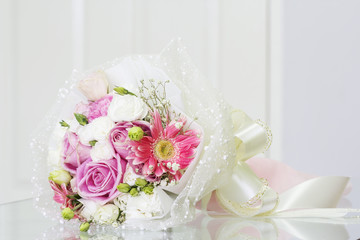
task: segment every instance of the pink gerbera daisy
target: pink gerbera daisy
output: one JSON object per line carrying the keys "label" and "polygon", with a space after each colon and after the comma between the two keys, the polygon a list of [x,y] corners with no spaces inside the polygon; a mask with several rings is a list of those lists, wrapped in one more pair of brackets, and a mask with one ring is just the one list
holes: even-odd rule
{"label": "pink gerbera daisy", "polygon": [[184,131],[184,127],[186,123],[186,119],[184,118],[169,123],[164,128],[162,124],[160,115],[156,110],[153,114],[153,121],[150,128],[151,132],[151,136],[145,136],[139,141],[130,141],[131,149],[132,150],[128,159],[132,162],[132,165],[137,165],[142,166],[141,170],[141,174],[147,177],[148,180],[155,180],[167,173],[170,178],[180,179],[182,170],[187,168],[195,156],[196,150],[200,142],[199,132],[195,130],[190,130]]}

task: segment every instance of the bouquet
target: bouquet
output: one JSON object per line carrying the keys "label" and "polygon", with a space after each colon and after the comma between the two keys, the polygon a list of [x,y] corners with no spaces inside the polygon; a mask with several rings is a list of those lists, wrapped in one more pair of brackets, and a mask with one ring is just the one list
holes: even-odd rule
{"label": "bouquet", "polygon": [[[183,46],[177,41],[173,41],[161,54],[154,56],[132,56],[118,59],[86,72],[74,72],[73,76],[59,92],[58,100],[41,124],[32,143],[33,154],[36,161],[34,183],[36,187],[36,205],[44,214],[56,219],[79,221],[80,231],[88,231],[91,225],[102,225],[114,230],[121,226],[150,229],[163,229],[192,220],[200,209],[211,214],[230,214],[249,217],[254,216],[286,215],[289,209],[330,207],[328,200],[340,197],[349,179],[340,177],[331,182],[332,187],[324,191],[323,199],[313,200],[323,206],[314,205],[312,201],[292,201],[295,195],[290,192],[304,191],[303,198],[309,196],[305,193],[329,185],[329,179],[317,178],[311,183],[299,184],[282,195],[270,186],[280,177],[266,176],[262,179],[256,169],[270,163],[280,165],[269,160],[261,160],[256,164],[249,158],[266,150],[271,145],[271,133],[267,125],[258,120],[254,121],[241,111],[234,109],[224,101],[220,93],[210,87],[192,63]],[[308,212],[291,211],[291,216],[302,216]],[[339,210],[334,215],[338,215],[344,212]]]}
{"label": "bouquet", "polygon": [[62,144],[60,155],[60,169],[50,172],[49,182],[54,192],[54,200],[61,204],[63,218],[68,219],[77,218],[85,222],[82,226],[89,226],[87,223],[94,221],[101,224],[108,224],[117,225],[129,219],[160,218],[167,214],[172,200],[164,191],[176,193],[179,185],[189,177],[185,173],[194,166],[201,150],[202,134],[201,127],[183,113],[174,109],[166,96],[166,87],[171,82],[151,79],[140,81],[140,86],[132,91],[119,86],[110,87],[105,72],[100,70],[79,81],[77,87],[88,100],[76,104],[72,119],[59,121],[59,134],[64,137],[59,139]]}

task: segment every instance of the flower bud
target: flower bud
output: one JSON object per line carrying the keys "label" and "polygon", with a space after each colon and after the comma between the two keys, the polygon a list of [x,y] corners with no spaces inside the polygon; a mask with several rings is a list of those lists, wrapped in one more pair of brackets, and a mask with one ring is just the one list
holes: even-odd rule
{"label": "flower bud", "polygon": [[144,134],[144,131],[139,127],[133,127],[128,131],[128,135],[130,139],[135,141],[139,141],[143,138]]}
{"label": "flower bud", "polygon": [[69,220],[73,218],[74,217],[74,213],[72,209],[68,208],[66,208],[62,210],[62,216],[65,220]]}
{"label": "flower bud", "polygon": [[51,180],[55,182],[55,183],[60,185],[64,183],[67,185],[70,181],[72,178],[68,171],[62,170],[55,170],[50,173],[49,180]]}
{"label": "flower bud", "polygon": [[126,89],[122,87],[115,87],[113,90],[117,93],[122,96],[127,95],[136,95]]}
{"label": "flower bud", "polygon": [[145,187],[148,183],[145,179],[139,178],[137,178],[135,182],[135,185],[141,187]]}
{"label": "flower bud", "polygon": [[128,193],[130,191],[131,187],[129,184],[125,183],[120,183],[117,187],[118,191],[119,191],[123,193]]}
{"label": "flower bud", "polygon": [[151,185],[147,186],[145,186],[142,190],[144,193],[149,195],[153,194],[153,189],[155,188]]}
{"label": "flower bud", "polygon": [[139,195],[138,190],[136,188],[132,188],[130,191],[130,195],[134,197]]}
{"label": "flower bud", "polygon": [[87,232],[90,226],[89,222],[85,222],[81,224],[80,227],[80,231],[83,232]]}

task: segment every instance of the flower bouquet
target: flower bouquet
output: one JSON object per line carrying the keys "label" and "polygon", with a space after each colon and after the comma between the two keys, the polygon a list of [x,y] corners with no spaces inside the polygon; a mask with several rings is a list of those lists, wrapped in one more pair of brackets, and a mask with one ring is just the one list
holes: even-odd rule
{"label": "flower bouquet", "polygon": [[[254,165],[248,159],[268,148],[271,142],[271,131],[262,121],[254,121],[241,111],[232,109],[217,91],[208,86],[179,42],[175,40],[157,56],[132,56],[118,59],[86,72],[74,72],[72,77],[59,92],[57,102],[41,124],[32,143],[33,154],[36,161],[35,167],[36,205],[43,213],[54,219],[79,221],[80,231],[88,231],[91,225],[100,226],[116,229],[121,226],[150,229],[163,229],[192,220],[198,211],[202,210],[212,214],[233,214],[239,216],[255,216],[286,215],[288,209],[315,208],[312,202],[282,206],[292,201],[293,195],[283,197],[268,184],[275,186],[272,176],[266,176],[268,181],[255,174],[257,167],[266,166],[270,160],[264,160]],[[325,198],[341,195],[347,182],[347,177],[333,180],[331,189],[324,193],[323,206],[330,207]],[[310,187],[297,185],[292,191],[307,191],[326,186],[329,180],[317,179]],[[293,211],[292,216],[302,215]]]}

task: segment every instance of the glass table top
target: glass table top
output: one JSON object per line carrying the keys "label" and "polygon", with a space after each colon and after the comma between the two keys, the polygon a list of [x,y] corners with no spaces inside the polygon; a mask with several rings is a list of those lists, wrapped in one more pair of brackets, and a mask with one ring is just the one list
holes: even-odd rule
{"label": "glass table top", "polygon": [[125,239],[134,239],[138,240],[147,239],[184,239],[188,240],[197,239],[264,239],[268,240],[277,239],[310,239],[308,240],[331,239],[337,240],[346,239],[360,239],[360,220],[356,217],[349,218],[323,219],[291,219],[269,218],[265,219],[261,218],[246,219],[225,217],[217,218],[213,218],[201,214],[192,222],[188,224],[161,231],[146,231],[122,230],[121,233],[113,234],[102,232],[96,234],[86,233],[80,233],[71,228],[66,225],[51,221],[44,217],[38,210],[33,207],[32,199],[24,200],[0,205],[0,239],[8,240],[17,239],[57,239],[72,240],[79,239],[83,240],[90,239],[108,239],[112,240]]}

